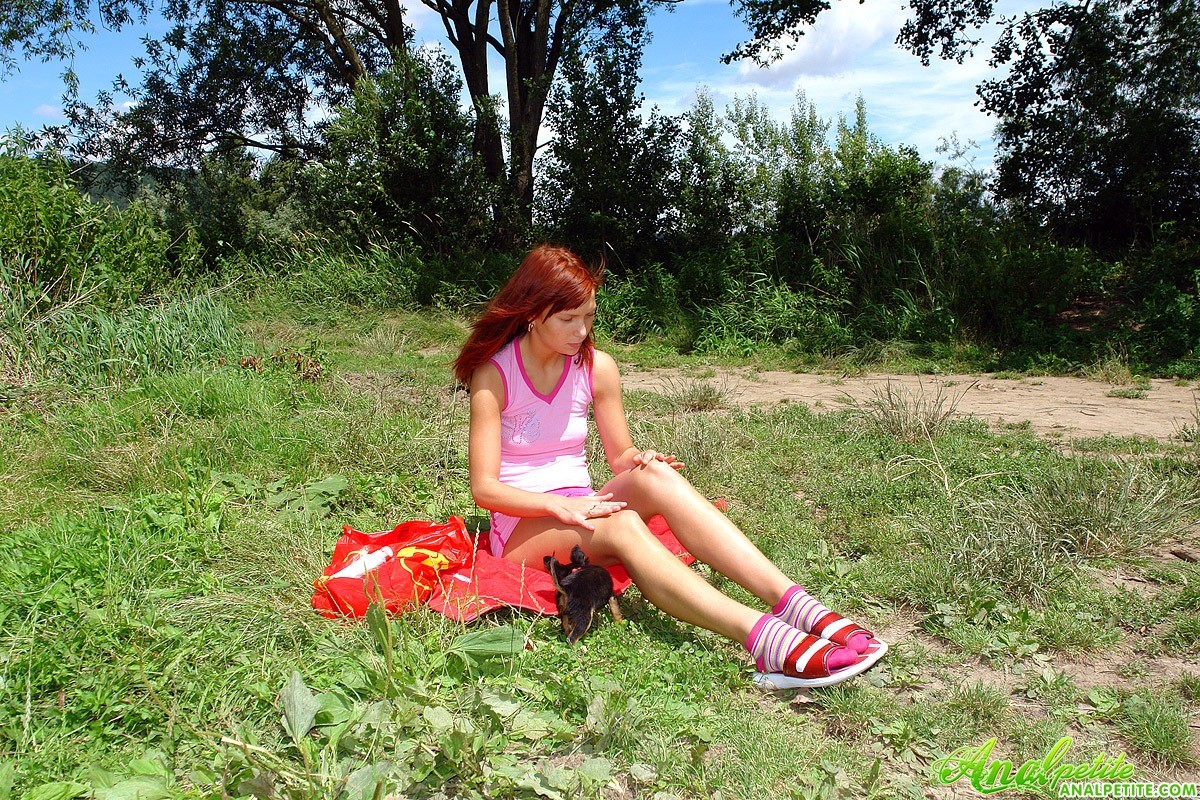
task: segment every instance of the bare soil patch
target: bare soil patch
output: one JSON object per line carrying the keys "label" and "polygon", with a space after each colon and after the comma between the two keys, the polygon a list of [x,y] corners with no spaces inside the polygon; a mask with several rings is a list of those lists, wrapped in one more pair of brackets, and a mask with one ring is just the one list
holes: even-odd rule
{"label": "bare soil patch", "polygon": [[1175,436],[1186,426],[1195,427],[1200,393],[1195,386],[1179,386],[1167,379],[1153,379],[1141,399],[1106,396],[1114,387],[1106,382],[1070,377],[1040,377],[1015,380],[973,375],[922,376],[887,374],[844,376],[776,371],[758,372],[742,369],[717,370],[715,376],[697,380],[676,369],[625,370],[623,388],[661,393],[688,381],[709,383],[727,393],[731,401],[743,405],[773,405],[784,402],[804,403],[821,413],[871,402],[891,384],[897,390],[936,399],[938,393],[955,405],[956,416],[981,418],[993,426],[1026,422],[1038,433],[1057,437],[1084,438],[1105,436],[1136,437],[1165,441]]}

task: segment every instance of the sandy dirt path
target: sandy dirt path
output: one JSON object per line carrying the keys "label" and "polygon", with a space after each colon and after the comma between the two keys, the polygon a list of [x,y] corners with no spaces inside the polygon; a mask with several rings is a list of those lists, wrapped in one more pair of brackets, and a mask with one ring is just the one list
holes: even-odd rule
{"label": "sandy dirt path", "polygon": [[842,376],[777,371],[721,370],[709,378],[690,378],[676,369],[639,370],[626,366],[622,375],[624,389],[672,392],[697,381],[708,382],[725,392],[733,401],[743,405],[803,402],[819,412],[870,402],[886,390],[890,381],[894,393],[919,393],[932,403],[940,391],[948,403],[954,403],[956,415],[978,417],[994,425],[1027,421],[1038,433],[1067,438],[1099,437],[1103,435],[1144,437],[1166,442],[1186,427],[1195,430],[1200,412],[1200,391],[1194,385],[1179,386],[1169,379],[1152,380],[1142,399],[1107,396],[1115,387],[1105,382],[1066,377],[1040,377],[1015,380],[969,375],[922,376],[877,374]]}

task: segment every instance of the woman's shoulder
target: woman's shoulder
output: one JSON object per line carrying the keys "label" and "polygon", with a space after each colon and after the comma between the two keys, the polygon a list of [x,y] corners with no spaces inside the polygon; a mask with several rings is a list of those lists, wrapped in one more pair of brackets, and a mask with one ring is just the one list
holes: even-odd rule
{"label": "woman's shoulder", "polygon": [[615,387],[619,392],[619,385],[620,379],[618,366],[612,356],[600,350],[593,350],[592,365],[592,378],[593,392],[609,387]]}
{"label": "woman's shoulder", "polygon": [[506,388],[504,375],[496,363],[492,360],[488,360],[478,366],[472,374],[470,388],[473,392],[478,389],[488,389],[493,390],[498,389],[502,391]]}
{"label": "woman's shoulder", "polygon": [[594,373],[599,371],[617,373],[618,367],[614,358],[607,353],[598,349],[593,349],[592,366]]}

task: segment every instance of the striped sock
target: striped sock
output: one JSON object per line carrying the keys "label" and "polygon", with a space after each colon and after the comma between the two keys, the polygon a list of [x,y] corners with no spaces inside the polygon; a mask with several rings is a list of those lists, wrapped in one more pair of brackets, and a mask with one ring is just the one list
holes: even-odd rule
{"label": "striped sock", "polygon": [[850,648],[857,653],[866,652],[871,636],[870,632],[836,614],[810,595],[800,585],[794,585],[786,591],[781,599],[771,611],[774,615],[795,628],[830,640]]}
{"label": "striped sock", "polygon": [[821,644],[833,647],[825,661],[823,670],[815,665],[799,664],[796,668],[807,671],[827,672],[849,665],[855,661],[857,654],[845,647],[837,646],[796,629],[771,614],[764,614],[753,628],[745,644],[746,648],[754,658],[756,667],[761,672],[776,673],[785,671],[784,666],[789,657],[798,649],[812,650],[814,655]]}

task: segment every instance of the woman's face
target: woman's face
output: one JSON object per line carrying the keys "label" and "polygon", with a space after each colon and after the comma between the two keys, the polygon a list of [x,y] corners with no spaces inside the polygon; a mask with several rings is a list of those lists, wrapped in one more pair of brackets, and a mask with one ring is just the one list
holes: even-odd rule
{"label": "woman's face", "polygon": [[533,332],[537,333],[544,344],[552,350],[564,355],[571,356],[578,354],[580,349],[593,327],[596,310],[596,302],[593,292],[582,306],[547,315],[535,321]]}

